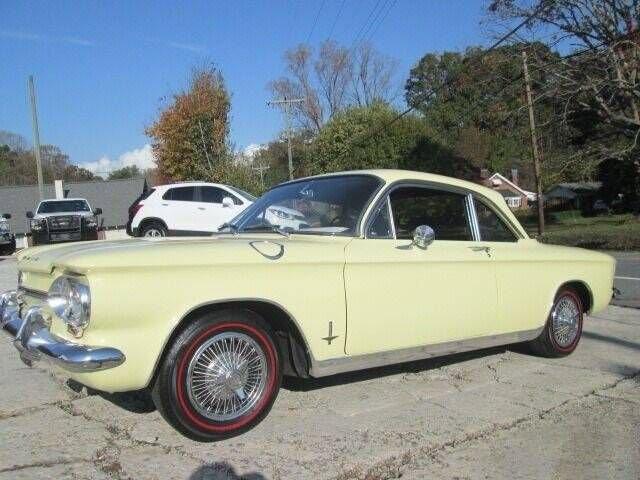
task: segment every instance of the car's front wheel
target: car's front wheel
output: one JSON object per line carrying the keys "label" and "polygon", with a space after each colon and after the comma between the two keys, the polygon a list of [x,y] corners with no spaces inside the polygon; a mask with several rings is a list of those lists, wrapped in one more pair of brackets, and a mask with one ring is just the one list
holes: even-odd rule
{"label": "car's front wheel", "polygon": [[532,350],[541,355],[551,357],[559,357],[568,355],[575,350],[580,340],[583,326],[584,309],[582,301],[576,291],[570,288],[564,288],[557,293],[547,322],[540,336],[530,343]]}
{"label": "car's front wheel", "polygon": [[259,316],[244,310],[226,310],[203,315],[191,323],[178,335],[166,354],[156,379],[152,393],[155,404],[163,416],[173,427],[190,438],[201,441],[213,441],[228,438],[246,431],[258,424],[268,413],[279,391],[281,380],[281,371],[279,355],[273,339],[273,332]]}

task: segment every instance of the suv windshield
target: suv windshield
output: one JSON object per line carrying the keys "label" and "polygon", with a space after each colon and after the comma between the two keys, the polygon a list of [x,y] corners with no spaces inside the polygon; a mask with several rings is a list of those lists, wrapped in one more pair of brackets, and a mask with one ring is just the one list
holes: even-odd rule
{"label": "suv windshield", "polygon": [[309,179],[284,184],[269,191],[224,228],[239,232],[268,232],[276,230],[283,232],[338,235],[354,235],[361,217],[367,204],[381,183],[380,178],[364,175],[344,175]]}
{"label": "suv windshield", "polygon": [[252,202],[254,202],[258,199],[255,196],[245,191],[230,185],[227,187],[244,197],[248,200]]}
{"label": "suv windshield", "polygon": [[37,213],[42,214],[70,212],[86,212],[90,211],[88,203],[84,200],[67,200],[63,201],[46,201],[41,203]]}

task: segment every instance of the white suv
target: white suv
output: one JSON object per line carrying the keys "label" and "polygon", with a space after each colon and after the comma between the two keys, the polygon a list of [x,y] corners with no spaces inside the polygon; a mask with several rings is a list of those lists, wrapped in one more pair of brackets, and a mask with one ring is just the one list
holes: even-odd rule
{"label": "white suv", "polygon": [[144,193],[129,207],[129,220],[127,224],[127,234],[134,236],[150,236],[207,235],[213,232],[217,232],[219,227],[233,218],[255,201],[255,196],[231,186],[204,182],[186,182],[157,186]]}

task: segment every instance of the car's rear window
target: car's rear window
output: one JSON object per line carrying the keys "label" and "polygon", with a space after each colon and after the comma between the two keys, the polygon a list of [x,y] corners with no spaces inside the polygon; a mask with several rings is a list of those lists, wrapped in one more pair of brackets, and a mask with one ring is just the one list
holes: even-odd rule
{"label": "car's rear window", "polygon": [[182,201],[195,201],[195,197],[196,187],[192,186],[184,186],[182,187],[177,187],[171,188],[165,192],[162,198],[165,200]]}

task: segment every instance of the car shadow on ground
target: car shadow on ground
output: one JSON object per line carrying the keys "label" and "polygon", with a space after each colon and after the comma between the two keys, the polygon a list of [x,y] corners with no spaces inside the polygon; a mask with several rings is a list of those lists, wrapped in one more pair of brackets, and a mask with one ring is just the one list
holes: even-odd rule
{"label": "car shadow on ground", "polygon": [[188,480],[266,480],[267,477],[259,473],[249,473],[240,475],[236,473],[234,468],[225,462],[215,462],[209,464],[203,465],[197,468],[188,478]]}
{"label": "car shadow on ground", "polygon": [[[528,353],[526,347],[517,345],[503,346],[434,358],[350,372],[319,378],[309,378],[305,379],[292,377],[283,377],[282,388],[292,391],[310,391],[326,387],[350,384],[405,373],[418,373],[436,369],[445,366],[465,361],[503,353],[508,349],[522,353]],[[119,393],[108,393],[89,388],[69,378],[66,383],[68,388],[77,393],[85,392],[89,396],[97,395],[119,407],[132,413],[145,414],[156,410],[149,389]]]}
{"label": "car shadow on ground", "polygon": [[71,379],[66,380],[66,386],[73,391],[80,394],[86,392],[86,396],[99,396],[113,404],[127,411],[134,413],[144,414],[152,412],[156,410],[155,406],[151,397],[151,393],[147,390],[141,390],[126,392],[109,393],[101,391],[95,390]]}
{"label": "car shadow on ground", "polygon": [[518,345],[502,346],[427,359],[344,373],[320,378],[309,378],[305,379],[293,377],[283,377],[282,388],[293,391],[308,391],[333,386],[355,383],[394,375],[410,373],[420,373],[469,360],[500,354],[508,350],[512,350],[521,353],[530,353],[526,346]]}

